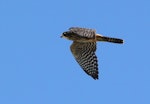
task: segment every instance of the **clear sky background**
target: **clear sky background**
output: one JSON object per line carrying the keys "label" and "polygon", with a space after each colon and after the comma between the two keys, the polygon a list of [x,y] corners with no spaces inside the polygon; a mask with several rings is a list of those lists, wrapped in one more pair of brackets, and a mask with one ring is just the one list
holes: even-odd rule
{"label": "clear sky background", "polygon": [[[0,104],[150,104],[150,0],[73,0],[23,0],[0,0]],[[98,57],[99,71],[99,80],[94,80],[82,70],[75,60],[70,51],[70,46],[72,42],[68,40],[60,38],[62,32],[66,31],[69,27],[78,26],[96,29],[98,33],[108,36],[125,39],[124,45],[98,42],[96,53]]]}

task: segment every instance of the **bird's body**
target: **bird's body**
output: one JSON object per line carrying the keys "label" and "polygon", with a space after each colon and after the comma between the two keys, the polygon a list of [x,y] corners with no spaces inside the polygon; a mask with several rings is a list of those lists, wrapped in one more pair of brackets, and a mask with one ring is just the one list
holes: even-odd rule
{"label": "bird's body", "polygon": [[73,41],[73,43],[70,48],[72,53],[74,56],[76,60],[86,73],[95,79],[98,79],[98,63],[97,58],[95,54],[96,48],[96,42],[99,41],[103,41],[117,43],[123,43],[123,40],[121,39],[106,37],[99,34],[96,34],[96,31],[92,29],[83,28],[77,27],[73,27],[68,29],[70,30],[65,32],[62,34],[62,37],[66,38]]}

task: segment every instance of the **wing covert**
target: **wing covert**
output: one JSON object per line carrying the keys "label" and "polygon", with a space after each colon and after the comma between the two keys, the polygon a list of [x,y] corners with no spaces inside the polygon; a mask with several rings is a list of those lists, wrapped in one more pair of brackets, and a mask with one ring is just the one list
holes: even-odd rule
{"label": "wing covert", "polygon": [[69,30],[70,31],[83,37],[91,38],[95,38],[96,36],[96,31],[92,29],[82,28],[76,27],[73,27],[69,28]]}

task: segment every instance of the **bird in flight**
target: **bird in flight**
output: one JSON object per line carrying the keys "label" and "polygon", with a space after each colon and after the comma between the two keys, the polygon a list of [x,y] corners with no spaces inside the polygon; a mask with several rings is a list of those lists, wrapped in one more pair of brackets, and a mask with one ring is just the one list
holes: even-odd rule
{"label": "bird in flight", "polygon": [[68,31],[64,32],[63,33],[61,37],[65,38],[69,40],[72,40],[73,42],[71,46],[70,47],[72,53],[76,60],[84,71],[93,78],[96,79],[98,79],[98,62],[97,57],[95,53],[96,49],[96,42],[101,41],[105,42],[109,42],[123,44],[123,40],[122,39],[114,38],[103,36],[99,34],[98,35],[94,29],[83,28],[77,27],[70,27]]}

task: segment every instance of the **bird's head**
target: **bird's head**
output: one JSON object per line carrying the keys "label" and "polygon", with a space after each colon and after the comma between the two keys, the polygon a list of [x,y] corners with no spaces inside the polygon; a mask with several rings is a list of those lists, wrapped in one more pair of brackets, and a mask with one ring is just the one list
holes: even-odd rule
{"label": "bird's head", "polygon": [[65,38],[70,40],[74,40],[75,34],[74,33],[70,31],[65,31],[67,32],[63,32],[63,33],[61,37],[61,38]]}

